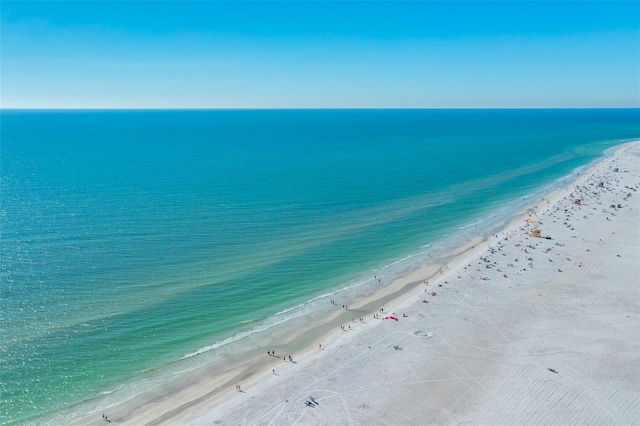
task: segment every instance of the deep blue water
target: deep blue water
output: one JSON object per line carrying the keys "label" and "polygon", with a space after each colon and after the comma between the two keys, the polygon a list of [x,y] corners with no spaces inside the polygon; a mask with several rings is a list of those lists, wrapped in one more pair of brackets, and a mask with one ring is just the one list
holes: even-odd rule
{"label": "deep blue water", "polygon": [[278,312],[359,279],[370,272],[414,252],[499,207],[527,195],[603,155],[603,150],[640,136],[640,110],[377,110],[131,111],[1,111],[1,271],[1,393],[0,423],[17,422],[56,412],[95,397],[139,376],[258,326],[265,328]]}

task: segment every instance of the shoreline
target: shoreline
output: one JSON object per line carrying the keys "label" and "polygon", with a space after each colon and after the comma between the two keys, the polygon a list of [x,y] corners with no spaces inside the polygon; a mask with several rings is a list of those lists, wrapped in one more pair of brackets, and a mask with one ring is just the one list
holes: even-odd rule
{"label": "shoreline", "polygon": [[[233,419],[234,407],[244,404],[243,399],[247,394],[232,391],[231,386],[240,382],[244,392],[263,395],[263,390],[287,378],[281,377],[266,379],[273,376],[271,369],[275,368],[276,372],[284,368],[283,375],[291,369],[303,369],[313,363],[320,363],[328,348],[353,343],[352,332],[345,333],[338,327],[345,324],[353,324],[350,318],[366,317],[364,323],[355,323],[354,330],[369,330],[373,327],[382,326],[381,322],[371,319],[371,313],[376,311],[378,306],[385,306],[385,314],[389,309],[402,315],[402,310],[415,311],[416,298],[423,295],[422,288],[424,281],[429,280],[429,290],[447,285],[455,280],[465,264],[470,265],[476,261],[478,253],[486,252],[485,242],[496,242],[493,236],[477,237],[463,245],[433,259],[444,263],[434,263],[429,259],[416,269],[377,290],[346,310],[337,309],[326,315],[327,309],[323,309],[307,317],[294,318],[274,327],[270,340],[279,344],[270,343],[270,347],[279,355],[291,353],[296,364],[265,356],[267,348],[258,346],[240,355],[234,365],[221,369],[219,365],[229,361],[206,365],[187,373],[192,382],[181,388],[174,389],[168,393],[162,388],[151,392],[143,399],[138,398],[108,409],[109,418],[116,423],[129,424],[152,423],[182,423],[205,424],[229,414]],[[503,234],[523,228],[522,221],[526,215],[560,199],[567,193],[568,187],[560,186],[541,198],[532,198],[526,201],[524,207],[509,220],[494,225],[492,231]],[[608,164],[617,160],[623,152],[635,149],[640,145],[637,141],[618,146],[615,153],[585,167],[568,186],[573,187],[579,185]],[[91,413],[72,424],[96,424],[102,409]],[[441,303],[438,297],[430,297],[428,306]],[[318,351],[318,342],[323,344],[326,351]],[[291,335],[292,328],[300,331]],[[558,180],[560,183],[571,176]],[[211,412],[213,406],[219,406]]]}

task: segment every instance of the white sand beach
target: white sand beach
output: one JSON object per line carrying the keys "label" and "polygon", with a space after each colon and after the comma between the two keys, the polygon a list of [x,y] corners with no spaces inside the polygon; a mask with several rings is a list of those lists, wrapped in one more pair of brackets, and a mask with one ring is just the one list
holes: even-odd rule
{"label": "white sand beach", "polygon": [[[113,406],[107,414],[114,424],[273,425],[575,424],[640,425],[640,142],[635,142],[617,150],[615,154],[589,169],[573,183],[536,201],[495,235],[483,241],[477,240],[448,259],[446,265],[429,265],[391,284],[386,296],[376,295],[345,312],[337,300],[336,315],[311,337],[306,349],[292,354],[294,363],[280,357],[290,354],[262,355],[223,373],[204,375],[197,384],[147,401],[144,405],[126,410]],[[101,424],[100,412],[78,424]],[[533,229],[539,229],[541,237],[531,236]],[[369,307],[374,305],[377,312],[375,319]],[[361,322],[359,312],[369,311]],[[343,321],[352,312],[355,320]],[[393,314],[398,320],[382,319]]]}

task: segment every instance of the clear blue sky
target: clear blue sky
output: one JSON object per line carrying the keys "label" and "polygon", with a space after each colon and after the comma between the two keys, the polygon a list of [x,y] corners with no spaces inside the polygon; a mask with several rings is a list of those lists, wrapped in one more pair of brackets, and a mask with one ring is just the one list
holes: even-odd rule
{"label": "clear blue sky", "polygon": [[464,2],[313,2],[299,1],[277,2],[124,2],[10,2],[1,2],[1,108],[381,108],[484,107],[640,107],[640,1],[589,1],[549,2],[526,1]]}

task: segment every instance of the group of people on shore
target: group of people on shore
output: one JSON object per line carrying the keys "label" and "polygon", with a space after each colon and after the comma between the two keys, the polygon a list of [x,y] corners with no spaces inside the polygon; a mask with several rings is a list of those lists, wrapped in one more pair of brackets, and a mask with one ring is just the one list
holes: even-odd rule
{"label": "group of people on shore", "polygon": [[[287,355],[289,356],[283,356],[283,360],[285,363],[288,359],[289,362],[293,362],[293,359],[291,355]],[[269,356],[276,357],[275,350],[268,350],[267,353]]]}

